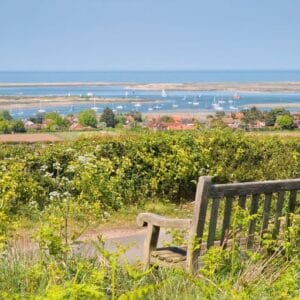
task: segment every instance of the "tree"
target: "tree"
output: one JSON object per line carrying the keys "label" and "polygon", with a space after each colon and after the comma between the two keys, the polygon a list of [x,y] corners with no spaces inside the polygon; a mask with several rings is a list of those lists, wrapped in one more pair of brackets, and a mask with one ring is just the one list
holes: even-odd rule
{"label": "tree", "polygon": [[78,116],[79,123],[84,126],[88,126],[96,128],[97,126],[97,122],[96,113],[95,111],[91,109],[86,109],[88,110],[84,110],[79,113]]}
{"label": "tree", "polygon": [[13,132],[20,133],[26,132],[26,130],[24,124],[21,120],[14,120],[10,122],[10,126],[9,126],[11,131]]}
{"label": "tree", "polygon": [[264,116],[262,112],[255,107],[252,107],[252,108],[244,110],[242,112],[244,116],[243,115],[243,120],[246,126],[246,127],[250,127],[254,126],[257,120],[261,120],[260,121],[264,119]]}
{"label": "tree", "polygon": [[126,115],[131,116],[132,116],[136,122],[142,122],[142,116],[141,112],[137,111],[138,110],[134,110],[132,111],[128,114]]}
{"label": "tree", "polygon": [[294,128],[293,121],[293,117],[287,114],[283,115],[281,115],[277,117],[276,122],[280,127],[282,129],[292,129]]}
{"label": "tree", "polygon": [[217,111],[215,114],[216,117],[218,118],[222,118],[226,116],[225,112],[223,111]]}
{"label": "tree", "polygon": [[115,115],[111,109],[107,107],[108,108],[105,108],[101,116],[100,120],[101,122],[105,122],[107,127],[112,127],[114,128],[116,123],[115,116]]}
{"label": "tree", "polygon": [[68,122],[62,116],[56,112],[50,112],[45,115],[45,119],[53,120],[52,121],[48,126],[49,128],[54,127],[64,128],[67,127]]}
{"label": "tree", "polygon": [[212,118],[210,122],[210,128],[214,128],[223,129],[228,127],[222,119],[223,118],[221,118],[215,117],[217,118]]}
{"label": "tree", "polygon": [[5,120],[0,120],[0,132],[2,133],[6,133],[4,134],[9,133],[10,133],[9,124],[9,122]]}
{"label": "tree", "polygon": [[126,122],[126,115],[122,114],[118,114],[116,115],[115,116],[115,125],[123,126]]}
{"label": "tree", "polygon": [[277,117],[280,115],[289,115],[290,113],[286,109],[282,108],[274,108],[265,114],[265,122],[266,126],[274,126],[276,122]]}
{"label": "tree", "polygon": [[165,115],[164,115],[160,117],[160,121],[162,122],[169,123],[173,123],[174,121],[174,120],[171,116]]}
{"label": "tree", "polygon": [[0,112],[0,120],[5,120],[9,121],[13,119],[14,118],[10,115],[9,111],[5,110],[1,111]]}

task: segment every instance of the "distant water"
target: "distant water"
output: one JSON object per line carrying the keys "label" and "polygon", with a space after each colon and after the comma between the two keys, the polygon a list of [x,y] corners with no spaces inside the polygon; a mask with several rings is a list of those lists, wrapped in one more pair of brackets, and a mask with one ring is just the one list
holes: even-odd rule
{"label": "distant water", "polygon": [[157,83],[159,82],[164,83],[168,82],[177,83],[184,82],[188,83],[199,82],[263,82],[286,81],[300,81],[300,70],[280,70],[278,71],[274,70],[272,71],[82,71],[78,72],[74,71],[70,72],[24,72],[0,72],[0,83],[26,83],[65,82],[124,82]]}
{"label": "distant water", "polygon": [[[300,93],[240,93],[240,100],[234,100],[232,92],[167,91],[167,97],[162,97],[161,91],[148,91],[144,90],[128,91],[121,86],[78,86],[22,87],[0,87],[0,95],[13,96],[62,96],[73,95],[80,96],[94,95],[98,97],[117,98],[129,99],[121,103],[96,103],[98,110],[100,114],[106,106],[110,107],[116,112],[127,112],[134,109],[143,112],[173,113],[186,111],[193,112],[214,112],[216,102],[225,111],[235,111],[258,104],[278,103],[278,107],[283,103],[296,103],[295,107],[289,107],[292,111],[299,110],[298,105],[300,101]],[[176,83],[183,82],[251,82],[300,81],[300,71],[163,71],[149,71],[113,72],[0,72],[0,83],[32,83],[55,82],[137,82],[141,83],[172,82]],[[82,104],[75,103],[67,107],[41,107],[47,111],[57,111],[62,114],[75,113],[87,108],[92,108],[94,104],[91,97],[90,103]],[[17,118],[28,118],[36,113],[39,107],[29,108],[11,109],[11,114]],[[135,98],[152,100],[152,103],[131,103]]]}

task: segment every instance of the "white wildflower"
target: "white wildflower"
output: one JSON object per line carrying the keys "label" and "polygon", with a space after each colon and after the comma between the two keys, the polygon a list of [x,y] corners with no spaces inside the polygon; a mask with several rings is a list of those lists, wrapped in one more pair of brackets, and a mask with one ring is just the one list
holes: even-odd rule
{"label": "white wildflower", "polygon": [[48,168],[48,166],[46,165],[42,165],[40,169],[40,171],[45,172]]}
{"label": "white wildflower", "polygon": [[51,201],[60,197],[60,193],[57,191],[53,191],[49,193],[49,196]]}
{"label": "white wildflower", "polygon": [[88,162],[88,158],[85,156],[78,156],[78,161],[83,164],[86,164]]}
{"label": "white wildflower", "polygon": [[55,162],[54,164],[53,162],[53,168],[57,170],[61,170],[62,169],[60,163],[59,162]]}

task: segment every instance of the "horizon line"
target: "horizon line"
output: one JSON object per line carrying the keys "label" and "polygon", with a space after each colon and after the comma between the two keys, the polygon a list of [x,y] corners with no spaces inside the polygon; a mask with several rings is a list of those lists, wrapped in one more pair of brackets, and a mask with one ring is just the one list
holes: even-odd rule
{"label": "horizon line", "polygon": [[48,69],[34,70],[26,69],[16,70],[18,69],[12,70],[0,70],[1,73],[18,72],[73,72],[259,72],[290,71],[300,71],[300,67],[299,69],[295,69],[291,68],[291,69],[286,68],[274,69],[250,69],[244,68],[246,69],[105,69],[101,70],[93,69],[81,69],[83,70],[78,69],[64,70],[60,69],[54,70]]}

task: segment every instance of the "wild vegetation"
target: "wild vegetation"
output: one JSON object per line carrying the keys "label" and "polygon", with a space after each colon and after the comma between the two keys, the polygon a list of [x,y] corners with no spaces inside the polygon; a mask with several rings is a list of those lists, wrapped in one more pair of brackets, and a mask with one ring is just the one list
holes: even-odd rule
{"label": "wild vegetation", "polygon": [[[5,299],[101,299],[105,298],[136,299],[230,299],[273,298],[286,299],[300,296],[300,265],[299,252],[300,232],[299,209],[295,215],[295,225],[287,229],[285,242],[268,253],[245,253],[238,248],[223,250],[212,248],[203,258],[203,266],[196,276],[192,277],[179,270],[152,269],[143,273],[139,264],[119,266],[118,258],[124,250],[121,246],[116,253],[108,253],[101,246],[101,241],[94,245],[102,259],[81,256],[72,251],[72,244],[89,224],[107,219],[113,211],[143,206],[154,201],[180,203],[193,200],[197,178],[202,175],[212,175],[215,182],[227,182],[300,177],[300,138],[257,137],[227,130],[212,130],[208,131],[152,134],[143,132],[117,136],[95,137],[50,145],[0,145],[0,241],[1,245],[0,270],[0,296]],[[39,247],[32,253],[28,251],[18,251],[17,235],[24,219],[31,224],[40,224],[32,232],[33,239]]]}

